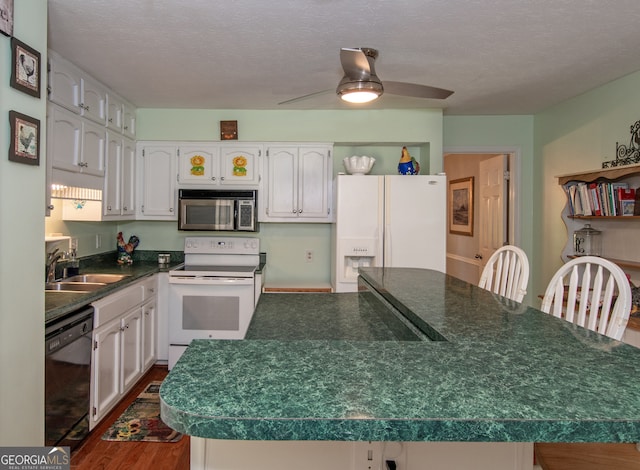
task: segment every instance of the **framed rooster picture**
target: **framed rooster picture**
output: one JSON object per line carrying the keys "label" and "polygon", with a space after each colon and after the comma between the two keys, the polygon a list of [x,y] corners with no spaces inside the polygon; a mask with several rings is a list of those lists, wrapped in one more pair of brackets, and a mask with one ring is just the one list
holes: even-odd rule
{"label": "framed rooster picture", "polygon": [[10,86],[35,97],[40,98],[41,93],[40,84],[41,56],[39,52],[15,38],[11,38],[12,56],[12,69],[10,81]]}
{"label": "framed rooster picture", "polygon": [[12,110],[9,113],[9,117],[11,132],[11,137],[8,160],[31,165],[39,165],[40,157],[39,146],[40,148],[40,121],[31,117]]}

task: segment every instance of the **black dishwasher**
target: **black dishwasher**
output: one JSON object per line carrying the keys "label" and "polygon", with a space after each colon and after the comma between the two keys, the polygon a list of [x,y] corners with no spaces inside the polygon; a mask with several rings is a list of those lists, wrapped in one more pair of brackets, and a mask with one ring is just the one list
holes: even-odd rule
{"label": "black dishwasher", "polygon": [[86,306],[48,324],[45,329],[45,446],[68,446],[72,449],[79,445],[89,431],[89,412],[93,318],[93,307]]}

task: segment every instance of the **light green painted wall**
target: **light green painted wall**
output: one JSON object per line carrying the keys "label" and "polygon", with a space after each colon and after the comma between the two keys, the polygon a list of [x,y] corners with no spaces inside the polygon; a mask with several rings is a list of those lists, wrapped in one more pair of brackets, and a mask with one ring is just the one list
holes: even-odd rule
{"label": "light green painted wall", "polygon": [[[377,158],[372,174],[396,174],[402,145],[408,145],[411,154],[420,161],[424,173],[442,171],[442,110],[285,111],[193,110],[139,109],[137,115],[138,123],[137,134],[138,140],[219,140],[219,120],[238,120],[239,141],[304,142],[334,142],[334,174],[344,170],[342,158],[353,155],[368,155]],[[277,283],[293,283],[330,284],[330,224],[262,223],[258,235],[261,241],[261,249],[268,254],[267,281]],[[119,223],[118,228],[127,236],[134,234],[141,238],[140,249],[182,250],[185,233],[177,231],[175,222],[136,222]],[[308,264],[303,256],[308,249],[314,252],[314,261]],[[192,233],[192,235],[212,235],[209,233]]]}
{"label": "light green painted wall", "polygon": [[[0,34],[0,137],[0,247],[3,268],[0,272],[0,381],[0,444],[4,446],[40,446],[44,444],[44,288],[36,289],[44,283],[44,212],[45,164],[46,80],[41,80],[42,96],[40,100],[10,87],[11,53],[10,38]],[[15,110],[41,121],[40,166],[32,166],[7,161],[10,129],[8,117],[9,110]],[[20,0],[14,2],[14,36],[40,52],[42,64],[46,64],[47,38],[47,5],[45,0]]]}
{"label": "light green painted wall", "polygon": [[[534,241],[538,233],[533,221],[534,207],[534,186],[533,176],[534,158],[533,131],[534,117],[530,115],[521,116],[444,116],[444,152],[465,148],[479,150],[486,149],[490,151],[516,151],[520,158],[519,181],[516,182],[520,188],[519,214],[520,212],[519,243],[530,259],[532,273],[537,270]],[[529,296],[524,300],[536,305],[535,294],[539,288],[530,280]]]}
{"label": "light green painted wall", "polygon": [[[535,120],[535,165],[534,169],[536,206],[535,221],[540,233],[545,235],[535,240],[534,251],[540,254],[541,278],[547,282],[562,263],[560,254],[569,236],[560,215],[565,203],[564,194],[557,181],[557,175],[601,168],[602,162],[615,159],[616,141],[628,146],[630,137],[630,126],[640,119],[640,71],[614,81],[536,115]],[[637,250],[636,245],[630,245],[628,250]]]}

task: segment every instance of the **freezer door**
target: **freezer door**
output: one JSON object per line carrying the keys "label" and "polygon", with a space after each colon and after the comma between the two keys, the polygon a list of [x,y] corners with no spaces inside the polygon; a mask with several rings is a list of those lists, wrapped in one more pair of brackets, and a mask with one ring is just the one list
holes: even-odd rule
{"label": "freezer door", "polygon": [[390,175],[385,177],[384,251],[384,267],[408,267],[434,269],[446,273],[446,176],[442,175],[426,176]]}

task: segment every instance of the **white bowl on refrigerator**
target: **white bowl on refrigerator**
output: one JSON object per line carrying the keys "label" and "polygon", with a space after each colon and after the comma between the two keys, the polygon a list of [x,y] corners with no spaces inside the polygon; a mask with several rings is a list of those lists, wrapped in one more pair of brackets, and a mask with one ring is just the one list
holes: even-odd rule
{"label": "white bowl on refrigerator", "polygon": [[375,162],[375,158],[367,156],[353,156],[349,157],[344,157],[343,162],[346,170],[349,174],[356,175],[362,175],[366,174],[370,172]]}

